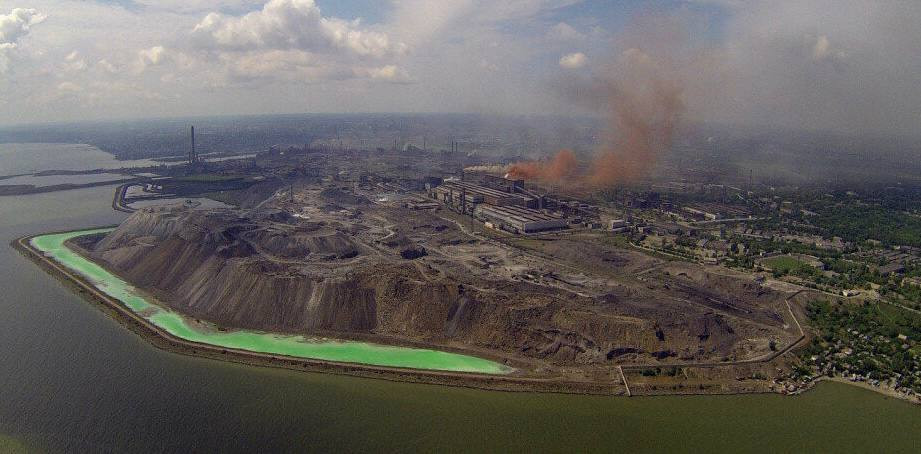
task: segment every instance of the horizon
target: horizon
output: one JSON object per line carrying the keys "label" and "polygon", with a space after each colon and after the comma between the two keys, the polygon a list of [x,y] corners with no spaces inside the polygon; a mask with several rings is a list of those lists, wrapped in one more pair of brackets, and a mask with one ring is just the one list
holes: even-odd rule
{"label": "horizon", "polygon": [[646,2],[561,1],[527,0],[511,5],[468,0],[452,2],[396,1],[385,2],[313,0],[233,0],[185,2],[47,0],[28,3],[6,1],[0,8],[0,77],[0,126],[223,116],[385,113],[601,116],[606,110],[577,94],[610,77],[624,57],[637,50],[669,63],[667,77],[680,81],[685,121],[856,133],[916,135],[920,102],[921,38],[911,24],[921,17],[921,6],[913,4],[814,1],[750,2],[677,0]]}

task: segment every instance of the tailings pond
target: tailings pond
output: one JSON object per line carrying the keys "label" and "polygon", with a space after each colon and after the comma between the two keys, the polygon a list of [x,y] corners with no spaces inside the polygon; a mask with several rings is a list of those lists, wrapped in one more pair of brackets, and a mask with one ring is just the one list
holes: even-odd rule
{"label": "tailings pond", "polygon": [[98,265],[76,253],[66,246],[65,241],[80,236],[107,232],[113,229],[94,229],[37,236],[31,239],[32,246],[89,281],[99,290],[119,301],[130,310],[172,335],[185,340],[222,347],[256,352],[322,360],[419,369],[492,374],[510,373],[511,369],[498,363],[475,357],[433,350],[379,345],[361,342],[323,340],[306,338],[299,335],[286,335],[245,330],[222,331],[212,327],[193,326],[192,321],[180,314],[163,308],[149,301],[132,286]]}

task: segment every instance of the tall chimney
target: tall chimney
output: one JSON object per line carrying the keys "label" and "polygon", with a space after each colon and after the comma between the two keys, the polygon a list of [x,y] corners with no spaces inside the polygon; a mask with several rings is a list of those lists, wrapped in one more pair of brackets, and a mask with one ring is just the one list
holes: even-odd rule
{"label": "tall chimney", "polygon": [[462,214],[466,214],[466,190],[463,186],[461,189],[461,212]]}
{"label": "tall chimney", "polygon": [[195,148],[195,135],[194,126],[191,126],[191,146],[190,150],[189,159],[190,164],[194,164],[197,160],[197,158]]}

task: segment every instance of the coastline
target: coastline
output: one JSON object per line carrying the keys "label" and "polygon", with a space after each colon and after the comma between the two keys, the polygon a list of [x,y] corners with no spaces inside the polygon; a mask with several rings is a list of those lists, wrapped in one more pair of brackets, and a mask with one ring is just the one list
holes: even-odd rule
{"label": "coastline", "polygon": [[[186,355],[250,365],[396,381],[462,387],[497,391],[632,396],[667,395],[715,395],[772,393],[793,395],[810,389],[822,378],[812,381],[806,388],[790,393],[778,389],[753,386],[749,389],[715,386],[694,388],[682,386],[642,391],[630,387],[624,369],[636,372],[643,368],[668,367],[674,366],[669,364],[651,364],[647,365],[627,364],[616,366],[610,380],[579,381],[563,379],[557,376],[538,376],[525,372],[520,375],[502,375],[403,368],[313,359],[274,354],[261,353],[194,342],[176,337],[136,314],[116,299],[100,291],[91,283],[31,245],[30,240],[38,235],[30,235],[11,241],[11,246],[123,325],[160,349]],[[499,360],[507,359],[474,351],[360,334],[329,333],[329,337],[344,340],[359,340],[387,345],[429,348]],[[855,385],[912,403],[921,403],[921,400],[844,380],[831,380]],[[745,364],[764,364],[794,349],[802,342],[802,338],[770,358],[754,359],[739,362]],[[716,368],[730,366],[734,364],[711,363],[686,365],[686,367]],[[85,256],[85,251],[71,243],[71,249]],[[40,234],[65,233],[69,231]]]}
{"label": "coastline", "polygon": [[[252,365],[398,381],[504,391],[520,391],[606,395],[627,395],[621,381],[607,383],[560,380],[553,377],[529,377],[415,369],[330,361],[254,352],[193,342],[176,337],[139,316],[124,306],[117,300],[99,291],[94,285],[33,247],[29,241],[38,234],[15,239],[11,244],[15,249],[38,264],[41,268],[75,291],[85,299],[93,303],[105,313],[158,348],[175,353]],[[456,350],[437,346],[443,351]],[[65,232],[47,232],[46,234]]]}
{"label": "coastline", "polygon": [[921,406],[921,395],[910,396],[898,392],[888,386],[873,386],[865,382],[855,382],[839,376],[830,377],[826,376],[821,376],[809,382],[809,385],[798,391],[789,395],[796,395],[811,390],[820,382],[834,382],[852,386],[874,392],[892,398],[904,401]]}

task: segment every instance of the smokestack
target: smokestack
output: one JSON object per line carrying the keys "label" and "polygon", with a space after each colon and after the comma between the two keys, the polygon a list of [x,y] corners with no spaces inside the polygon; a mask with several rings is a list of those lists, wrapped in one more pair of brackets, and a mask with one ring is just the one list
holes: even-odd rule
{"label": "smokestack", "polygon": [[189,162],[190,164],[194,164],[197,160],[197,158],[195,148],[195,135],[194,126],[191,126],[191,145],[189,157]]}
{"label": "smokestack", "polygon": [[461,213],[466,214],[466,189],[462,187],[461,190]]}

